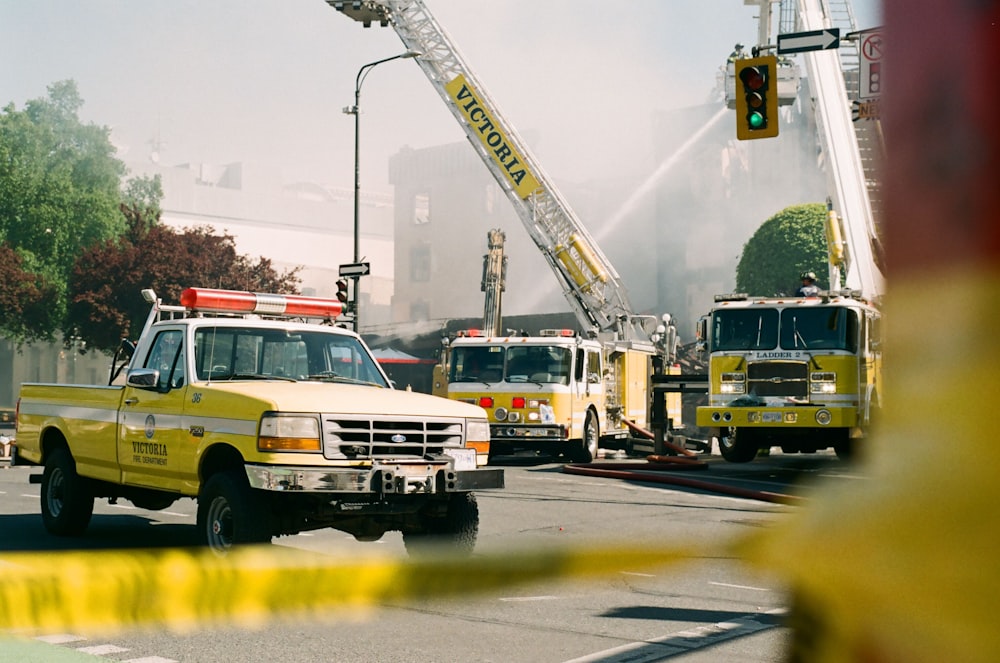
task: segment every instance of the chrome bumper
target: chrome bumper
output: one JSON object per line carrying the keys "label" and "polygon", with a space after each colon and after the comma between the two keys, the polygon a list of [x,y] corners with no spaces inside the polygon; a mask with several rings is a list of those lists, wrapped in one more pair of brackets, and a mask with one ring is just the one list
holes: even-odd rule
{"label": "chrome bumper", "polygon": [[430,494],[504,488],[503,469],[486,468],[471,470],[453,470],[449,463],[421,461],[379,463],[363,467],[312,467],[265,465],[246,465],[246,471],[251,487],[264,490],[278,491],[360,494]]}

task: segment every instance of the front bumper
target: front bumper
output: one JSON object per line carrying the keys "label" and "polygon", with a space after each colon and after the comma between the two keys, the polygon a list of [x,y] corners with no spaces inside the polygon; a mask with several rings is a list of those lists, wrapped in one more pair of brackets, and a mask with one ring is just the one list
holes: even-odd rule
{"label": "front bumper", "polygon": [[411,461],[377,462],[370,466],[332,467],[308,467],[253,464],[245,467],[251,487],[271,491],[354,494],[432,494],[504,488],[504,474],[502,469],[489,468],[454,470],[449,462],[442,461],[415,460]]}
{"label": "front bumper", "polygon": [[743,428],[747,427],[774,428],[852,428],[858,425],[858,412],[854,407],[804,405],[783,407],[777,406],[766,407],[742,406],[703,406],[697,408],[696,422],[699,427],[713,428],[720,427],[730,427]]}

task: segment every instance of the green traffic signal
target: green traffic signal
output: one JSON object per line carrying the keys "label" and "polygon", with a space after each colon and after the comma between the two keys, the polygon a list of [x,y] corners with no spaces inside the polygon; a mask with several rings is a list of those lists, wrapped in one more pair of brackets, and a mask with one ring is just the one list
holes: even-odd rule
{"label": "green traffic signal", "polygon": [[776,75],[777,71],[777,58],[773,55],[735,61],[735,72],[737,88],[735,94],[737,117],[737,139],[744,140],[777,136],[778,132]]}

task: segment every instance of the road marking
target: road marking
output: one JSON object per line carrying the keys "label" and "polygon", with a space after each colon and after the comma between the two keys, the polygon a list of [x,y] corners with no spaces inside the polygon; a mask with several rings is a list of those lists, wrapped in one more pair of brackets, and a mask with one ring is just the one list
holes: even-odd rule
{"label": "road marking", "polygon": [[709,581],[708,584],[716,586],[724,587],[757,591],[762,591],[766,592],[771,590],[767,588],[764,588],[749,586],[733,584]]}
{"label": "road marking", "polygon": [[728,621],[716,623],[682,631],[660,638],[631,643],[566,661],[565,663],[654,663],[672,656],[716,645],[724,641],[748,635],[779,626],[775,617],[784,613],[786,609],[780,608],[760,613],[751,614]]}
{"label": "road marking", "polygon": [[145,657],[125,660],[121,663],[179,663],[174,659],[165,658],[157,656],[151,656],[149,657]]}
{"label": "road marking", "polygon": [[64,644],[86,640],[86,638],[84,637],[71,634],[51,634],[53,635],[38,636],[35,639],[48,644]]}
{"label": "road marking", "polygon": [[622,571],[621,574],[626,575],[644,577],[656,577],[656,575],[636,572]]}
{"label": "road marking", "polygon": [[512,597],[500,598],[499,601],[504,602],[528,602],[535,601],[556,600],[560,597],[548,595],[542,596],[518,597]]}
{"label": "road marking", "polygon": [[129,651],[128,649],[109,644],[102,645],[98,645],[76,648],[76,651],[89,654],[96,656],[102,656],[110,654],[116,654]]}

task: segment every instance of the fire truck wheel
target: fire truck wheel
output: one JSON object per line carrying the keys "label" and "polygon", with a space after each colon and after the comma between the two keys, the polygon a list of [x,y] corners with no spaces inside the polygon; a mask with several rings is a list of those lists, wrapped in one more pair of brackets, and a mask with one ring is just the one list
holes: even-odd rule
{"label": "fire truck wheel", "polygon": [[421,527],[404,529],[402,533],[405,547],[409,554],[415,556],[441,549],[462,554],[472,554],[478,537],[479,518],[478,505],[474,493],[456,493],[450,497],[446,513],[442,516],[430,517],[424,516]]}
{"label": "fire truck wheel", "polygon": [[600,437],[597,418],[593,411],[588,411],[585,420],[583,435],[575,460],[582,463],[590,463],[597,457]]}
{"label": "fire truck wheel", "polygon": [[94,496],[86,479],[77,474],[74,460],[67,447],[61,447],[54,450],[45,463],[41,488],[41,510],[43,522],[48,532],[60,536],[79,536],[85,531],[91,519],[94,505]]}
{"label": "fire truck wheel", "polygon": [[250,486],[245,474],[240,470],[229,470],[212,475],[203,486],[198,498],[197,525],[200,542],[218,554],[225,554],[235,545],[271,542],[271,535],[267,518],[261,515],[267,513],[267,506],[261,498]]}
{"label": "fire truck wheel", "polygon": [[744,463],[752,461],[758,454],[758,444],[756,438],[747,430],[730,427],[718,439],[719,450],[722,456],[726,461],[736,463]]}

